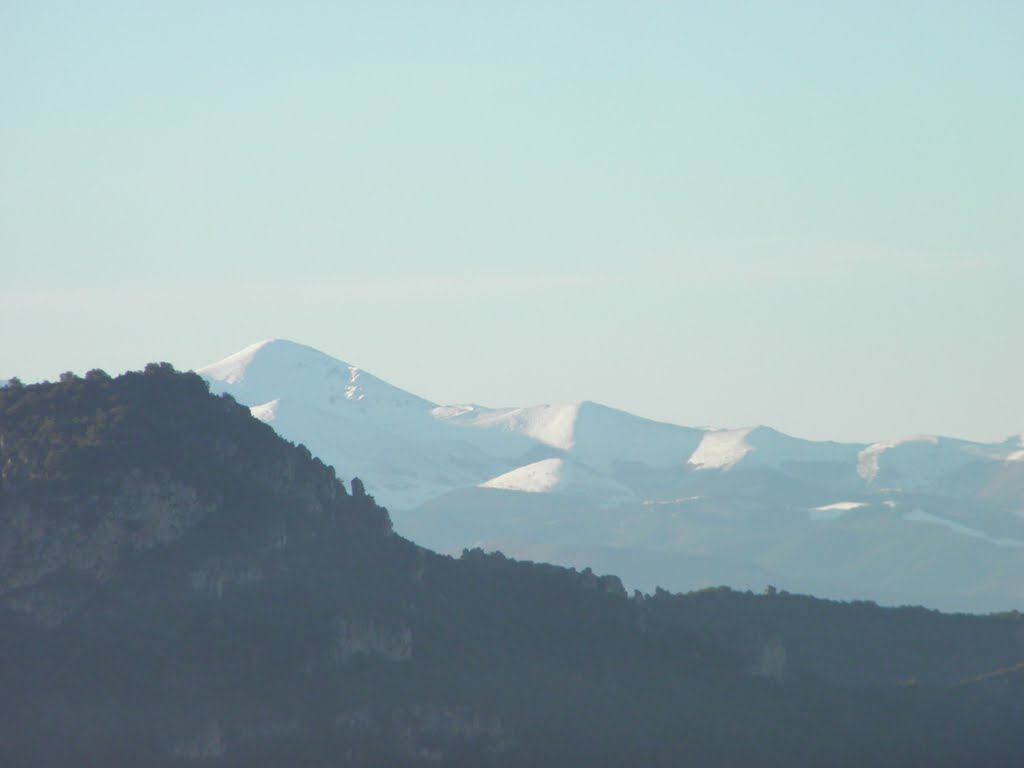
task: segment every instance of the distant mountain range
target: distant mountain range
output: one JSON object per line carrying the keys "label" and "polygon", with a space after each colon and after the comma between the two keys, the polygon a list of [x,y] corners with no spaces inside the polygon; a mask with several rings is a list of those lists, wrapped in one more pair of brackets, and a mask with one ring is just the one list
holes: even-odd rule
{"label": "distant mountain range", "polygon": [[475,545],[511,555],[618,572],[632,588],[685,590],[722,584],[759,591],[767,585],[838,598],[867,598],[887,604],[918,604],[950,610],[984,611],[1020,608],[1024,602],[1024,434],[991,444],[934,436],[917,436],[868,444],[807,441],[764,427],[724,430],[692,428],[653,421],[592,402],[505,408],[435,404],[309,347],[283,340],[262,341],[198,371],[216,392],[227,392],[285,437],[302,444],[345,476],[361,476],[370,492],[390,510],[400,533],[445,552]]}

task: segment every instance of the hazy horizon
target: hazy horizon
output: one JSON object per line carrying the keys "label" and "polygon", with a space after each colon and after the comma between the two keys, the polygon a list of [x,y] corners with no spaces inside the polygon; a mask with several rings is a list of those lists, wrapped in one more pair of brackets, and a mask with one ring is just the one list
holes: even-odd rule
{"label": "hazy horizon", "polygon": [[157,359],[194,369],[270,336],[306,343],[430,400],[495,406],[589,400],[672,423],[729,427],[764,424],[799,437],[866,442],[925,432],[993,442],[1024,431],[1019,305],[1024,278],[1024,150],[1022,6],[1009,3],[792,3],[760,7],[729,3],[416,4],[100,3],[0,7],[0,88],[5,104],[0,129],[0,376],[33,381],[100,366],[113,374]]}

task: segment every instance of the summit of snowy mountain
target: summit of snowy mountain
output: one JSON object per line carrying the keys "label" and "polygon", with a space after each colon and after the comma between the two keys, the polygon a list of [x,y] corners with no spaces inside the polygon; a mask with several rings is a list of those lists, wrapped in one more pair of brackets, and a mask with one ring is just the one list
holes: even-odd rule
{"label": "summit of snowy mountain", "polygon": [[353,365],[331,357],[311,347],[281,339],[273,339],[259,342],[197,371],[209,381],[214,392],[227,391],[241,402],[251,405],[277,400],[296,400],[315,407],[344,414],[350,418],[388,419],[401,418],[400,413],[420,413],[433,407],[433,403],[391,385]]}
{"label": "summit of snowy mountain", "polygon": [[199,374],[209,379],[232,385],[254,384],[267,377],[278,377],[287,372],[295,373],[305,368],[320,367],[331,370],[351,367],[347,363],[333,358],[311,347],[287,340],[274,338],[260,341],[198,370]]}

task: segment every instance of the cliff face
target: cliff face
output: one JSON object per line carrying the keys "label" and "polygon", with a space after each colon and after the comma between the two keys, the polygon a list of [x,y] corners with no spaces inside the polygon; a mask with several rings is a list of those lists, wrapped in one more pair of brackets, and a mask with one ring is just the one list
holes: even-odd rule
{"label": "cliff face", "polygon": [[[108,499],[79,500],[68,498],[27,500],[14,498],[5,507],[5,530],[0,545],[0,595],[9,600],[30,594],[48,578],[62,570],[101,582],[110,580],[123,556],[131,552],[141,552],[174,542],[214,509],[214,504],[201,502],[194,488],[169,478],[146,477],[140,470],[124,475],[118,494]],[[43,618],[30,612],[34,619]]]}
{"label": "cliff face", "polygon": [[96,373],[55,384],[0,390],[0,724],[0,763],[12,765],[506,765],[795,765],[959,765],[983,755],[987,765],[1016,765],[1023,752],[1021,673],[1006,670],[960,688],[883,687],[857,692],[790,673],[804,653],[785,625],[745,643],[680,621],[668,596],[627,598],[619,580],[468,550],[459,560],[435,555],[393,534],[387,514],[353,481],[353,495],[307,450],[286,443],[230,399],[211,397],[198,377],[153,366],[115,380]]}
{"label": "cliff face", "polygon": [[[45,627],[60,624],[90,589],[110,581],[131,556],[172,545],[208,521],[206,528],[222,527],[225,516],[247,516],[258,527],[245,535],[261,537],[264,551],[277,551],[287,540],[287,523],[296,515],[313,522],[328,516],[356,515],[347,506],[360,506],[364,525],[385,531],[391,529],[386,513],[367,504],[345,505],[350,499],[331,469],[314,460],[305,449],[292,449],[250,418],[247,411],[228,398],[212,399],[198,376],[174,374],[170,369],[152,365],[145,375],[134,374],[116,382],[104,376],[67,380],[62,386],[21,388],[2,392],[4,416],[0,424],[0,508],[0,604]],[[189,572],[196,591],[222,593],[224,583],[251,583],[262,577],[261,563],[234,555],[202,562]],[[73,595],[58,586],[70,580],[81,586]],[[245,514],[239,508],[253,503],[255,497],[263,498]]]}

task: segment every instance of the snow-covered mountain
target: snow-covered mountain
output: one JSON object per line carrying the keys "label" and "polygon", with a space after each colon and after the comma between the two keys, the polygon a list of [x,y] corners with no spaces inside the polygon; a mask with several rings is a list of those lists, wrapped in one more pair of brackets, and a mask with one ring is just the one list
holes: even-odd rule
{"label": "snow-covered mountain", "polygon": [[399,531],[426,545],[449,551],[474,546],[618,572],[633,587],[687,589],[724,583],[743,588],[762,588],[768,579],[778,586],[827,596],[869,598],[888,603],[913,602],[950,609],[981,610],[1024,607],[1024,581],[1015,577],[1024,565],[1024,434],[993,445],[926,435],[867,444],[806,441],[766,427],[723,430],[699,429],[653,421],[591,402],[508,408],[437,404],[400,389],[348,363],[291,341],[262,341],[198,371],[216,392],[227,392],[288,439],[302,443],[345,477],[359,476],[373,495],[391,510]]}

